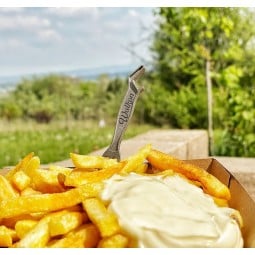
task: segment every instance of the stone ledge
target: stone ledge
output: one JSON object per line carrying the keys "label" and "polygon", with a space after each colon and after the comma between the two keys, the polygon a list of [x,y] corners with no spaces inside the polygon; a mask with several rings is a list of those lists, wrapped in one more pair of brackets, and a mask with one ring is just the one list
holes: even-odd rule
{"label": "stone ledge", "polygon": [[[180,159],[185,159],[204,158],[208,157],[208,136],[207,131],[203,130],[152,130],[140,135],[130,139],[122,141],[120,148],[121,158],[124,159],[136,153],[138,149],[139,149],[146,144],[150,144],[156,149],[164,152]],[[102,155],[106,148],[104,148],[94,152],[90,154],[94,155]]]}

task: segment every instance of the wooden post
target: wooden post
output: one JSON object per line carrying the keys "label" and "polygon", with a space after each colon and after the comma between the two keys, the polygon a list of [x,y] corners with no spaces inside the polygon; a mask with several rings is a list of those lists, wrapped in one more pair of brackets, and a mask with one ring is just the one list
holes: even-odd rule
{"label": "wooden post", "polygon": [[211,66],[210,65],[210,61],[207,57],[206,62],[206,77],[207,95],[207,99],[208,117],[208,127],[209,145],[209,155],[214,155],[214,150],[213,131],[213,122],[212,103],[212,85],[210,71]]}

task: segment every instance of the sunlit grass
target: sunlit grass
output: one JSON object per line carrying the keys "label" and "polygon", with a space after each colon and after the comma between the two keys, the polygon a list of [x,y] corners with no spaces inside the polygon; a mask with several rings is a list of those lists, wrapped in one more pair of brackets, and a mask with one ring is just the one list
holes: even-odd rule
{"label": "sunlit grass", "polygon": [[[6,166],[14,165],[23,157],[28,153],[33,152],[40,157],[41,163],[44,164],[64,160],[69,158],[69,152],[74,152],[82,154],[86,154],[93,151],[101,148],[110,144],[114,129],[114,123],[103,128],[99,128],[97,124],[92,122],[88,123],[71,121],[67,123],[63,122],[56,122],[46,125],[41,125],[34,123],[27,123],[21,122],[16,124],[12,123],[0,125],[0,168]],[[152,126],[131,124],[130,126],[126,131],[124,138],[129,138],[154,128]]]}

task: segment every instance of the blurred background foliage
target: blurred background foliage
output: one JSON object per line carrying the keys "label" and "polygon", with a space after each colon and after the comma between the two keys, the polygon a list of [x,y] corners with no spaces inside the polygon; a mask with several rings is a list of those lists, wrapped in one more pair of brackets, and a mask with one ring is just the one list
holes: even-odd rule
{"label": "blurred background foliage", "polygon": [[[210,71],[213,89],[213,127],[215,131],[214,140],[215,145],[213,155],[242,156],[255,156],[255,57],[255,20],[254,9],[250,8],[161,8],[156,11],[158,18],[158,28],[155,34],[152,47],[154,58],[152,77],[152,95],[155,90],[157,97],[160,90],[163,96],[169,97],[167,105],[162,99],[166,111],[165,116],[174,127],[181,128],[208,128],[207,118],[206,72],[206,61],[210,61],[211,67]],[[150,104],[150,109],[157,109],[161,108]],[[153,116],[148,112],[149,117],[156,117],[157,113],[153,112]]]}
{"label": "blurred background foliage", "polygon": [[[208,129],[208,123],[206,76],[206,61],[210,61],[211,67],[210,71],[213,88],[213,105],[214,155],[240,156],[255,157],[255,17],[253,8],[159,8],[154,11],[157,18],[157,28],[152,38],[151,51],[153,58],[150,69],[139,83],[145,87],[145,91],[138,100],[133,119],[133,124],[141,127],[135,134],[149,128],[158,127],[200,129]],[[113,126],[120,104],[127,87],[127,79],[119,78],[111,78],[106,75],[101,75],[96,81],[82,80],[60,75],[51,74],[46,76],[22,80],[12,92],[1,96],[0,105],[0,115],[3,122],[10,123],[17,120],[44,124],[62,121],[65,129],[74,128],[73,123],[78,121],[98,123],[103,118],[107,125]],[[101,143],[101,147],[108,143]]]}

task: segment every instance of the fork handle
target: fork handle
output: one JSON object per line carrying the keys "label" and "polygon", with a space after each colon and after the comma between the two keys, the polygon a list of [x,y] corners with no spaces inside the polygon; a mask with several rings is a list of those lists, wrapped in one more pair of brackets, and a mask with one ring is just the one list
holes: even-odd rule
{"label": "fork handle", "polygon": [[139,95],[143,90],[143,88],[138,89],[135,85],[134,80],[131,80],[129,86],[129,87],[123,100],[118,114],[114,133],[111,144],[108,148],[104,153],[103,156],[113,158],[117,158],[117,160],[120,160],[120,156],[119,149],[122,138],[124,133],[133,114],[134,109],[137,99]]}

